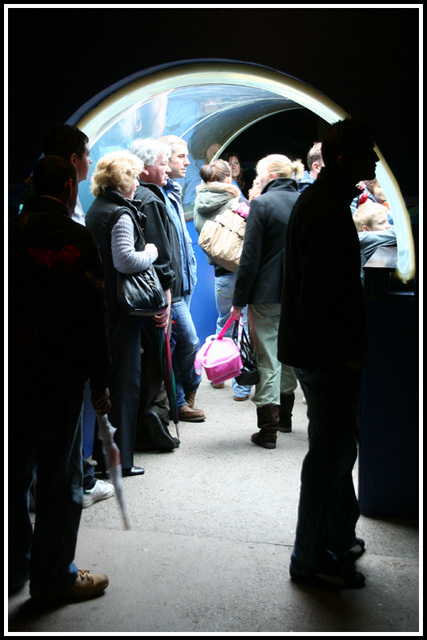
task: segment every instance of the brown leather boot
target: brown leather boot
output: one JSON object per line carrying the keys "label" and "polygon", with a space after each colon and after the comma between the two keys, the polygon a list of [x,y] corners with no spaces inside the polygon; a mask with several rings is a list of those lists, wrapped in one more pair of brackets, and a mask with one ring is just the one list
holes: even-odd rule
{"label": "brown leather boot", "polygon": [[262,407],[257,407],[257,417],[259,432],[255,433],[251,436],[251,441],[255,444],[262,447],[270,449],[276,448],[277,433],[277,429],[279,422],[279,406],[277,405],[270,404]]}
{"label": "brown leather boot", "polygon": [[187,405],[191,408],[193,408],[195,401],[196,391],[192,391],[194,392],[186,392],[185,394],[185,398]]}
{"label": "brown leather boot", "polygon": [[292,431],[292,411],[294,404],[295,398],[295,394],[294,393],[290,394],[281,394],[280,399],[281,403],[279,409],[279,423],[278,430],[281,432],[288,433]]}

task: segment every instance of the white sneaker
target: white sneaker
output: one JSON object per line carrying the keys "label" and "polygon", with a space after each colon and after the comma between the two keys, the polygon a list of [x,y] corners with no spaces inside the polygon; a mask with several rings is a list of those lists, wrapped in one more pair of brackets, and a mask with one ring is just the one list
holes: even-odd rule
{"label": "white sneaker", "polygon": [[97,478],[95,485],[92,489],[88,490],[84,490],[83,494],[83,508],[86,508],[93,504],[94,502],[106,499],[114,495],[115,491],[114,487],[111,483],[98,479]]}

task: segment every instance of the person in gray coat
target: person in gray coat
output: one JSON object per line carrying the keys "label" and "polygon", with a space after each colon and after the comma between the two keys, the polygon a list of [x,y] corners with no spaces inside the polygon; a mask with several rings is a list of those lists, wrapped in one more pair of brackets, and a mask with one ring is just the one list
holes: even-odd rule
{"label": "person in gray coat", "polygon": [[[214,220],[216,216],[239,204],[239,189],[232,182],[232,173],[229,164],[225,160],[219,159],[200,168],[200,176],[203,182],[197,187],[197,194],[194,205],[194,225],[199,235],[206,220]],[[230,316],[230,312],[236,279],[236,272],[232,272],[220,265],[215,263],[207,256],[209,264],[213,264],[215,273],[215,299],[218,316],[216,324],[216,334],[218,335]],[[246,401],[250,395],[251,387],[247,385],[240,385],[234,377],[232,383],[234,401]],[[214,388],[223,388],[225,383],[213,384]],[[232,327],[227,331],[226,336],[230,337],[232,333]],[[246,325],[246,308],[243,313],[244,322]]]}

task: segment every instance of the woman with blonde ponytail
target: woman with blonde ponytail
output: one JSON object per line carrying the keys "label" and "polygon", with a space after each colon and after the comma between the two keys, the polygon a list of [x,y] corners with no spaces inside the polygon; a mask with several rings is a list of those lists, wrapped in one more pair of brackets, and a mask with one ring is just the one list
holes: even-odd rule
{"label": "woman with blonde ponytail", "polygon": [[252,435],[251,439],[254,444],[269,449],[276,449],[277,431],[290,432],[292,428],[291,418],[297,379],[292,368],[279,362],[277,358],[277,338],[279,326],[284,266],[286,231],[292,208],[299,195],[297,184],[305,170],[301,160],[292,161],[284,155],[272,154],[260,160],[256,168],[261,194],[251,201],[242,254],[238,268],[231,313],[235,320],[239,318],[242,308],[248,305],[248,322],[250,339],[260,374],[260,379],[252,400],[256,406],[259,432]]}

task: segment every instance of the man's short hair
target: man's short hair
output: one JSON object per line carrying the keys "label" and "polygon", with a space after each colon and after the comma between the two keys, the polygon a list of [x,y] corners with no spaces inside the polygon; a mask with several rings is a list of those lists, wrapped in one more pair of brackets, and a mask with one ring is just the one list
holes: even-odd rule
{"label": "man's short hair", "polygon": [[168,145],[172,151],[172,153],[176,151],[178,147],[184,145],[187,147],[187,142],[178,136],[174,135],[170,134],[172,135],[166,135],[159,138],[159,141],[163,143]]}
{"label": "man's short hair", "polygon": [[67,159],[74,153],[81,159],[86,149],[86,145],[89,141],[89,137],[77,127],[61,123],[56,123],[47,129],[43,136],[43,151],[44,155],[55,155]]}
{"label": "man's short hair", "polygon": [[322,150],[322,142],[315,142],[311,148],[308,152],[307,157],[307,166],[309,171],[311,171],[314,162],[317,162],[323,165]]}
{"label": "man's short hair", "polygon": [[141,160],[142,160],[145,166],[153,166],[161,154],[165,155],[168,160],[171,157],[172,153],[170,146],[154,138],[146,138],[142,139],[140,138],[134,140],[129,147],[129,151],[135,155]]}
{"label": "man's short hair", "polygon": [[326,167],[336,166],[340,156],[349,156],[357,150],[362,142],[373,138],[372,131],[368,125],[356,119],[348,117],[333,124],[327,129],[324,135],[322,143],[322,153],[323,161]]}
{"label": "man's short hair", "polygon": [[54,155],[47,155],[40,159],[36,164],[34,168],[32,177],[33,181],[33,187],[35,195],[40,196],[47,195],[55,198],[59,198],[63,192],[65,183],[72,179],[75,184],[77,181],[77,172],[75,167],[70,160]]}

